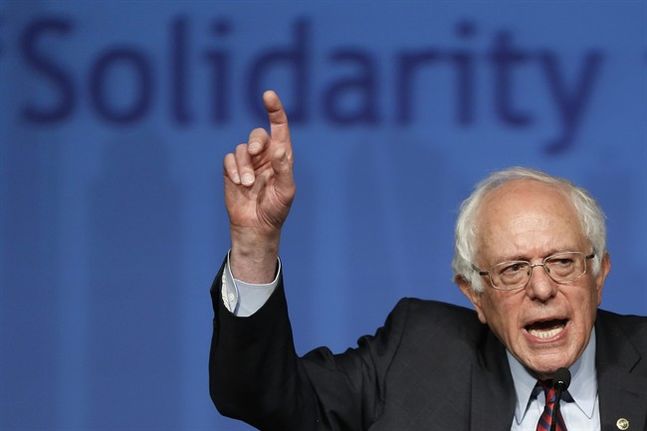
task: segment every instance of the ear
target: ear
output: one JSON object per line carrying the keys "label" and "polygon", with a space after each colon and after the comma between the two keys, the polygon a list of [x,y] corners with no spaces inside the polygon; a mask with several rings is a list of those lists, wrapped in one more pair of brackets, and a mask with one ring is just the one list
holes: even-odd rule
{"label": "ear", "polygon": [[483,311],[482,304],[483,297],[481,296],[484,294],[473,289],[471,283],[462,276],[460,275],[456,275],[454,280],[462,292],[470,301],[473,305],[477,313],[479,319],[483,324],[487,324],[487,320]]}
{"label": "ear", "polygon": [[600,268],[599,272],[595,278],[595,284],[597,292],[597,297],[598,305],[600,305],[602,300],[602,292],[605,282],[607,276],[611,268],[610,256],[606,251],[600,263]]}

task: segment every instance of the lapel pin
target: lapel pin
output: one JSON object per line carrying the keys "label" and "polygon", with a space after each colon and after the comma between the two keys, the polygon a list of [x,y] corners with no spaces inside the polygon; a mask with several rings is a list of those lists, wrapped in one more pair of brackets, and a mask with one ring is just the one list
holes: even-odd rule
{"label": "lapel pin", "polygon": [[620,430],[624,431],[629,429],[629,421],[625,418],[619,418],[616,423],[617,428]]}

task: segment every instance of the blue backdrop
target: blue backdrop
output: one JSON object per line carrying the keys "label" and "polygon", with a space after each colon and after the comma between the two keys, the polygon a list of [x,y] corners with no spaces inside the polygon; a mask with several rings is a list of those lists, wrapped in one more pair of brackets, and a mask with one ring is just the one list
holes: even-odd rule
{"label": "blue backdrop", "polygon": [[259,99],[263,88],[274,88],[281,94],[290,113],[296,160],[297,198],[285,230],[282,253],[297,347],[301,353],[323,343],[338,351],[354,343],[357,336],[374,331],[400,296],[419,296],[467,304],[451,281],[450,263],[454,220],[458,206],[475,182],[494,169],[523,164],[565,176],[590,189],[606,209],[613,266],[602,306],[621,312],[647,314],[647,292],[644,280],[647,208],[647,4],[643,1],[551,2],[472,1],[382,2],[78,2],[2,1],[0,9],[0,430],[249,430],[247,426],[219,416],[208,397],[207,365],[212,316],[208,288],[229,244],[227,218],[223,207],[221,160],[254,127],[265,124]]}

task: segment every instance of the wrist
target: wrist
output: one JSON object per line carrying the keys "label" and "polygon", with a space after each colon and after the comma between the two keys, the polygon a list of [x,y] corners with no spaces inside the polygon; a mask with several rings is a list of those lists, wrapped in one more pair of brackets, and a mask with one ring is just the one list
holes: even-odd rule
{"label": "wrist", "polygon": [[240,230],[232,228],[231,233],[232,245],[230,253],[230,265],[233,276],[237,279],[250,283],[269,283],[274,279],[276,270],[276,265],[278,257],[279,243],[279,234],[267,234],[248,229]]}

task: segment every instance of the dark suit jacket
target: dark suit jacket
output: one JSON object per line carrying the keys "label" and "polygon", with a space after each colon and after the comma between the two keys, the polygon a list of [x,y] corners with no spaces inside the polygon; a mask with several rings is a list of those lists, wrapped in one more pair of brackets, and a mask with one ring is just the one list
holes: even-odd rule
{"label": "dark suit jacket", "polygon": [[[504,347],[486,326],[481,324],[472,310],[444,303],[414,299],[401,300],[375,335],[359,338],[358,347],[335,356],[327,348],[319,348],[300,358],[295,354],[282,281],[264,306],[251,317],[237,318],[227,311],[220,298],[222,268],[211,289],[215,316],[209,368],[211,397],[221,414],[243,420],[262,430],[292,431],[329,430],[411,431],[442,430],[509,431],[513,418],[515,394]],[[597,344],[596,360],[602,430],[617,430],[616,422],[620,417],[629,420],[630,431],[647,429],[647,318],[619,315],[599,310],[596,324]]]}

